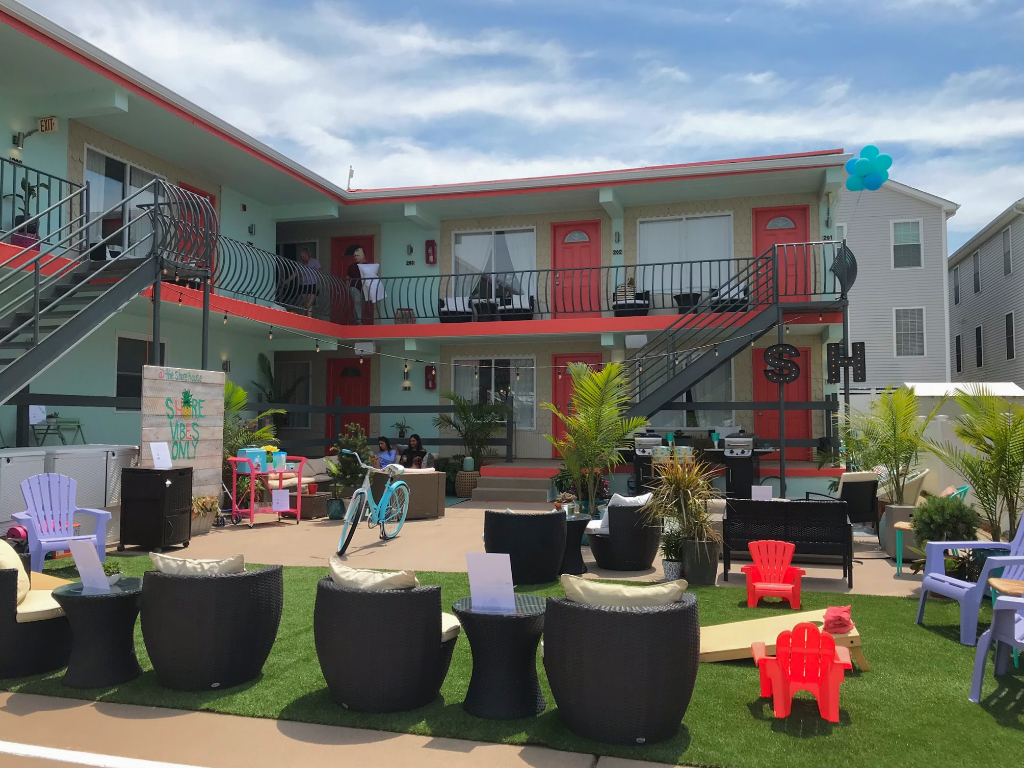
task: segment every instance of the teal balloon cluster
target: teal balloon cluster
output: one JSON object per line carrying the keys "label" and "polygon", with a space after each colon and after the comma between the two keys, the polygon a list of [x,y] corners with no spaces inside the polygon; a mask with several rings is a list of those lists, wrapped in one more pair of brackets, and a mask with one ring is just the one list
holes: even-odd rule
{"label": "teal balloon cluster", "polygon": [[863,190],[876,191],[889,179],[889,170],[894,162],[890,155],[883,153],[874,145],[867,145],[860,151],[860,155],[847,161],[845,167],[849,175],[846,181],[846,188],[851,191],[859,191]]}

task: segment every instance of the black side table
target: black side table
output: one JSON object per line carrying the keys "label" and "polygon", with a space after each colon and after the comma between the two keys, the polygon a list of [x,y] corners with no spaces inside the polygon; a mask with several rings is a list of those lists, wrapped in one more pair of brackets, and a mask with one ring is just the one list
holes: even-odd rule
{"label": "black side table", "polygon": [[134,627],[139,614],[142,583],[142,578],[123,578],[112,586],[109,593],[84,592],[82,583],[64,585],[53,590],[53,597],[65,612],[71,626],[72,638],[72,650],[68,666],[62,682],[64,686],[75,688],[96,688],[113,686],[135,679],[142,673],[135,652]]}
{"label": "black side table", "polygon": [[512,614],[498,614],[472,611],[471,597],[463,598],[453,603],[453,611],[459,620],[470,644],[473,660],[472,676],[463,707],[469,714],[487,719],[504,720],[531,717],[543,711],[547,705],[538,683],[536,652],[544,626],[545,602],[541,597],[516,594],[516,612]]}
{"label": "black side table", "polygon": [[567,516],[565,549],[559,573],[564,574],[581,575],[588,570],[584,562],[581,551],[582,539],[586,531],[587,526],[592,519],[590,516],[578,515]]}

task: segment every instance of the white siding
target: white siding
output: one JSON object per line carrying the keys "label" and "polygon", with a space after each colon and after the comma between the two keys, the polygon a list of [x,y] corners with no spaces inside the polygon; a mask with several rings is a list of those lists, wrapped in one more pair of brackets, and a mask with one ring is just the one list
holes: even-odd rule
{"label": "white siding", "polygon": [[[1002,234],[1002,228],[979,247],[981,274],[981,293],[973,293],[973,276],[970,253],[960,264],[961,278],[960,304],[953,305],[952,275],[950,270],[948,303],[951,323],[950,332],[953,337],[958,333],[963,336],[964,367],[961,373],[952,372],[953,381],[1009,381],[1021,383],[1024,379],[1024,258],[1024,216],[1018,216],[1010,222],[1011,233],[1012,273],[1004,276]],[[1014,313],[1016,354],[1013,360],[1006,360],[1005,327],[1005,314]],[[975,367],[975,328],[978,324],[983,326],[983,368]]]}
{"label": "white siding", "polygon": [[[880,387],[912,381],[945,381],[949,348],[946,339],[947,304],[944,278],[947,267],[945,240],[946,215],[938,206],[916,199],[886,185],[876,192],[843,192],[834,216],[835,222],[846,225],[846,239],[858,262],[858,278],[850,294],[850,340],[866,342],[867,387]],[[925,307],[925,337],[926,355],[922,357],[896,357],[894,345],[894,308]],[[892,265],[892,221],[920,220],[922,224],[922,268],[894,269]]]}

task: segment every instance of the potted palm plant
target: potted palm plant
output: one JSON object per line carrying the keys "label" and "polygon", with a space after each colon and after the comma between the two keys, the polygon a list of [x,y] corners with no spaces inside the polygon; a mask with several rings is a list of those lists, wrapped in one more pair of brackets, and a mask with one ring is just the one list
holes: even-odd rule
{"label": "potted palm plant", "polygon": [[461,439],[467,456],[471,458],[474,467],[471,471],[461,470],[456,477],[456,491],[459,496],[470,496],[479,478],[479,470],[484,460],[494,455],[489,442],[497,433],[505,427],[508,419],[513,417],[510,403],[479,403],[460,396],[452,391],[444,391],[442,397],[452,402],[455,410],[451,413],[440,413],[431,421],[436,428],[450,430],[457,433]]}
{"label": "potted palm plant", "polygon": [[664,566],[667,578],[670,572],[680,570],[689,582],[696,585],[715,585],[722,543],[708,507],[708,501],[721,495],[713,486],[714,470],[710,464],[686,455],[683,459],[655,463],[656,475],[651,498],[646,507],[646,514],[649,520],[661,520],[663,527],[663,553],[668,562]]}
{"label": "potted palm plant", "polygon": [[552,434],[545,434],[545,438],[560,452],[589,512],[596,512],[603,476],[623,461],[619,448],[630,434],[645,427],[648,422],[646,418],[625,416],[630,401],[626,376],[622,364],[610,363],[597,371],[584,363],[574,363],[567,366],[575,389],[572,411],[566,415],[550,402],[542,403],[542,407],[562,422],[565,429],[565,438],[557,438]]}

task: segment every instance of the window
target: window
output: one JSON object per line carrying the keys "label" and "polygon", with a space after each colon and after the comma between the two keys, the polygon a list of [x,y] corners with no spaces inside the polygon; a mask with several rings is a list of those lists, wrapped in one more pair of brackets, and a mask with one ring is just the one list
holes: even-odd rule
{"label": "window", "polygon": [[1003,266],[1004,275],[1008,275],[1012,272],[1011,233],[1010,226],[1002,231]]}
{"label": "window", "polygon": [[767,230],[776,230],[795,229],[796,227],[795,223],[790,218],[783,216],[779,216],[770,220],[766,227]]}
{"label": "window", "polygon": [[1014,325],[1014,317],[1012,312],[1005,315],[1005,331],[1006,353],[1006,359],[1011,360],[1015,358]]}
{"label": "window", "polygon": [[922,266],[921,221],[896,221],[892,223],[893,268],[918,268]]}
{"label": "window", "polygon": [[925,356],[925,337],[924,322],[925,310],[921,308],[896,308],[894,312],[895,334],[895,349],[897,357],[920,356]]}
{"label": "window", "polygon": [[980,369],[983,365],[982,336],[982,326],[977,326],[975,330],[976,361],[976,367]]}
{"label": "window", "polygon": [[981,277],[980,256],[980,252],[975,252],[972,257],[973,277],[973,290],[975,294],[980,293],[981,289]]}
{"label": "window", "polygon": [[[275,386],[284,403],[300,405],[310,405],[312,397],[312,364],[308,361],[277,361],[274,366]],[[292,429],[307,429],[311,427],[309,412],[299,413],[288,411],[286,427]]]}
{"label": "window", "polygon": [[[675,429],[685,427],[711,427],[734,426],[735,411],[731,410],[704,410],[680,411],[666,409],[658,412],[649,418],[651,426],[660,429]],[[734,400],[733,389],[732,360],[730,363],[722,366],[704,378],[679,398],[680,402],[730,402]]]}
{"label": "window", "polygon": [[955,337],[955,369],[957,373],[962,373],[962,338],[960,334]]}
{"label": "window", "polygon": [[698,292],[717,288],[730,279],[733,273],[733,224],[731,214],[643,220],[638,223],[638,262],[636,278],[637,291],[650,289],[660,293]]}
{"label": "window", "polygon": [[953,279],[954,301],[954,305],[958,305],[960,302],[960,288],[959,265],[953,268]]}
{"label": "window", "polygon": [[512,401],[516,428],[520,430],[536,430],[536,410],[535,361],[531,358],[504,358],[500,359],[461,359],[453,361],[453,391],[461,396],[479,403],[498,403]]}
{"label": "window", "polygon": [[836,223],[835,226],[835,240],[840,242],[846,240],[848,236],[848,225],[844,223]]}
{"label": "window", "polygon": [[88,147],[86,153],[85,181],[89,188],[90,215],[95,218],[106,212],[102,219],[91,227],[88,234],[90,244],[105,240],[107,247],[121,250],[148,239],[153,233],[151,219],[143,218],[155,200],[155,193],[151,190],[137,195],[127,204],[114,208],[118,202],[143,189],[157,177],[152,173]]}
{"label": "window", "polygon": [[527,296],[536,296],[536,235],[533,229],[526,230],[461,233],[454,234],[454,272],[457,276],[450,287],[450,294],[454,297],[467,297],[471,299],[488,299],[505,298],[518,295]]}
{"label": "window", "polygon": [[[145,338],[138,338],[126,336],[118,336],[116,354],[116,396],[142,398],[142,370],[144,365],[148,364],[149,341]],[[160,365],[164,365],[166,361],[166,342],[160,342]]]}
{"label": "window", "polygon": [[564,239],[565,243],[589,242],[590,240],[589,236],[584,232],[580,230],[574,230],[567,235]]}

